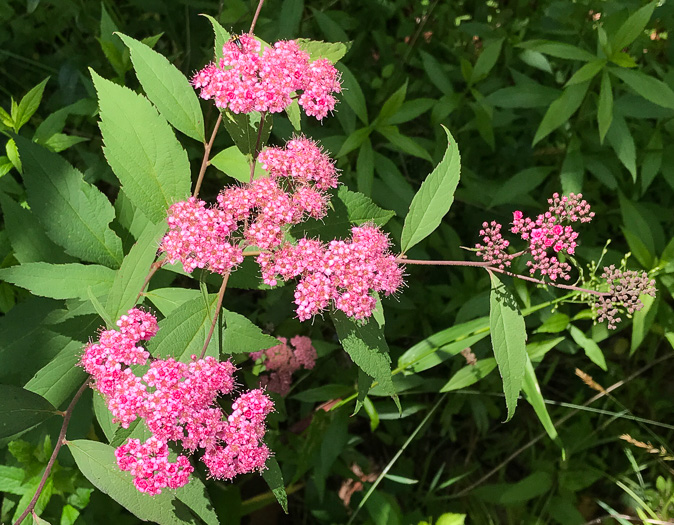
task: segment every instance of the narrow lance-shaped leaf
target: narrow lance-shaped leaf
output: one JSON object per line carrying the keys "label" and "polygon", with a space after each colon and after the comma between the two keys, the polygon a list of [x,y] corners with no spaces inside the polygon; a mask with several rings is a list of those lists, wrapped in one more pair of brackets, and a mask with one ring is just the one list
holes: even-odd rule
{"label": "narrow lance-shaped leaf", "polygon": [[288,507],[287,496],[281,471],[276,459],[271,457],[266,460],[265,470],[263,470],[262,475],[280,505],[285,513],[288,514]]}
{"label": "narrow lance-shaped leaf", "polygon": [[91,70],[92,78],[98,95],[101,118],[100,126],[104,142],[104,152],[109,164],[122,184],[125,194],[149,219],[156,223],[165,220],[169,206],[175,202],[186,198],[190,191],[190,167],[186,152],[181,146],[169,125],[146,98],[101,77]]}
{"label": "narrow lance-shaped leaf", "polygon": [[518,308],[512,295],[495,275],[490,272],[491,285],[490,302],[490,330],[493,350],[503,382],[503,386],[508,413],[506,421],[511,419],[515,411],[524,376],[526,364],[526,332],[524,319]]}
{"label": "narrow lance-shaped leaf", "polygon": [[448,146],[443,159],[423,183],[414,197],[405,220],[401,236],[401,249],[405,252],[429,235],[438,227],[443,217],[449,210],[453,202],[454,194],[459,181],[460,173],[460,157],[458,146],[449,131],[443,126],[448,138]]}
{"label": "narrow lance-shaped leaf", "polygon": [[58,412],[56,408],[41,396],[17,386],[5,385],[0,385],[0,439],[15,435],[27,430],[41,423]]}
{"label": "narrow lance-shaped leaf", "polygon": [[177,129],[190,137],[203,142],[205,138],[204,129],[204,121],[199,102],[194,90],[185,76],[163,56],[144,44],[128,36],[118,33],[118,35],[129,48],[131,53],[131,59],[137,76],[147,96],[165,118]]}
{"label": "narrow lance-shaped leaf", "polygon": [[42,99],[44,89],[50,77],[47,77],[39,84],[30,90],[21,100],[18,105],[16,113],[14,116],[14,129],[16,133],[22,126],[28,122],[37,109]]}
{"label": "narrow lance-shaped leaf", "polygon": [[561,96],[550,105],[540,124],[533,140],[533,146],[567,121],[578,109],[583,101],[589,85],[589,80],[581,83],[571,85],[565,88]]}
{"label": "narrow lance-shaped leaf", "polygon": [[604,70],[602,75],[597,113],[597,117],[600,141],[603,144],[604,139],[611,125],[613,114],[613,95],[611,81],[607,70]]}
{"label": "narrow lance-shaped leaf", "polygon": [[610,68],[610,72],[621,80],[641,96],[649,101],[666,108],[674,109],[674,92],[667,84],[660,80],[636,70],[614,68]]}
{"label": "narrow lance-shaped leaf", "polygon": [[619,53],[624,48],[631,44],[644,30],[650,19],[656,6],[660,2],[656,0],[644,6],[639,9],[626,20],[612,37],[609,37],[609,42],[614,53]]}
{"label": "narrow lance-shaped leaf", "polygon": [[87,261],[118,268],[123,256],[121,239],[110,229],[109,224],[114,218],[114,210],[106,196],[95,187],[85,182],[82,174],[59,156],[21,137],[16,137],[24,170],[23,176],[26,187],[27,199],[32,211],[44,228],[51,240],[63,247],[68,254]]}
{"label": "narrow lance-shaped leaf", "polygon": [[534,368],[528,355],[526,357],[526,365],[524,379],[522,387],[526,400],[530,403],[549,437],[561,447],[562,445],[555,427],[550,417],[536,377]]}

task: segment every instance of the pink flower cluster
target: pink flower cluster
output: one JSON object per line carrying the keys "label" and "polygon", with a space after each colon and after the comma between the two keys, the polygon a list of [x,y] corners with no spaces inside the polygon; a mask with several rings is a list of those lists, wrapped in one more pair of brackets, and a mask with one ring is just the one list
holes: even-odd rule
{"label": "pink flower cluster", "polygon": [[588,223],[594,216],[588,203],[583,199],[581,194],[560,197],[556,192],[548,201],[549,207],[545,213],[539,214],[535,220],[524,217],[521,211],[513,211],[513,222],[510,231],[528,242],[528,251],[512,254],[506,253],[509,243],[500,233],[502,225],[494,221],[489,224],[485,222],[480,233],[484,244],[476,243],[477,253],[487,263],[503,269],[510,264],[515,257],[529,252],[533,260],[527,262],[531,275],[538,271],[554,282],[559,278],[569,280],[571,267],[568,263],[560,261],[556,254],[560,253],[573,255],[577,246],[576,240],[578,235],[570,224],[575,222]]}
{"label": "pink flower cluster", "polygon": [[264,364],[269,375],[260,375],[260,386],[265,387],[270,391],[278,393],[283,397],[289,392],[293,373],[302,367],[306,369],[313,369],[317,355],[309,337],[297,335],[290,340],[290,346],[286,338],[279,337],[281,344],[262,351],[250,353],[251,358],[257,360],[264,357]]}
{"label": "pink flower cluster", "polygon": [[[175,488],[185,485],[193,469],[186,456],[179,455],[175,463],[168,462],[168,441],[179,442],[189,453],[204,448],[204,460],[213,477],[227,479],[241,473],[262,469],[270,452],[261,440],[265,433],[264,418],[274,408],[271,400],[259,389],[242,395],[232,406],[233,412],[226,421],[216,400],[219,394],[230,394],[234,388],[234,365],[229,362],[219,362],[210,356],[200,360],[193,356],[189,364],[170,359],[153,359],[143,377],[136,376],[130,366],[147,364],[149,353],[136,345],[142,340],[149,340],[158,330],[155,316],[134,308],[116,322],[119,329],[102,331],[99,342],[87,344],[80,364],[93,377],[92,387],[101,393],[114,417],[113,421],[126,428],[137,418],[143,418],[152,435],[145,443],[132,439],[117,449],[116,456],[120,469],[131,472],[138,491],[157,495],[164,487]],[[208,462],[205,458],[216,456],[222,458],[216,463]]]}
{"label": "pink flower cluster", "polygon": [[217,206],[210,208],[204,202],[193,197],[170,206],[168,219],[169,231],[161,242],[160,250],[165,252],[170,263],[181,261],[186,272],[190,273],[196,268],[206,268],[215,273],[226,274],[243,261],[243,245],[254,246],[267,251],[282,244],[286,227],[301,222],[309,217],[319,219],[325,215],[330,197],[326,191],[337,186],[337,172],[333,162],[314,142],[301,136],[289,141],[285,148],[268,148],[260,153],[259,158],[264,168],[269,171],[270,177],[256,180],[244,186],[232,186],[225,188],[217,198]]}
{"label": "pink flower cluster", "polygon": [[262,44],[251,35],[243,34],[235,41],[228,41],[223,47],[223,57],[218,64],[210,64],[193,76],[192,85],[200,91],[201,98],[214,100],[217,107],[228,108],[235,113],[248,113],[253,111],[277,113],[282,111],[291,104],[294,94],[298,91],[303,91],[298,100],[307,115],[321,119],[334,109],[336,101],[333,94],[341,91],[339,73],[328,59],[319,59],[312,62],[308,53],[300,49],[295,41],[280,41],[260,52]]}
{"label": "pink flower cluster", "polygon": [[377,302],[372,292],[384,292],[387,296],[398,290],[403,283],[403,270],[389,250],[390,242],[387,235],[374,225],[353,227],[351,241],[333,240],[326,245],[317,240],[302,239],[295,245],[287,243],[273,253],[262,253],[257,259],[261,267],[264,282],[275,286],[278,277],[284,280],[300,277],[295,293],[296,312],[300,320],[306,320],[326,309],[331,303],[348,316],[357,319],[370,317]]}

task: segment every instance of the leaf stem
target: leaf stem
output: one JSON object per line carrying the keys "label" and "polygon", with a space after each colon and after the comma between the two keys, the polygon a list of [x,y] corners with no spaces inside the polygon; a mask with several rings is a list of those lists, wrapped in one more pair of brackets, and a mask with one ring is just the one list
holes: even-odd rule
{"label": "leaf stem", "polygon": [[156,272],[160,268],[166,263],[166,259],[161,259],[156,261],[152,264],[149,272],[145,279],[143,284],[135,299],[134,304],[138,303],[139,300],[152,277]]}
{"label": "leaf stem", "polygon": [[261,139],[266,113],[267,112],[262,111],[261,115],[256,143],[252,158],[250,174],[250,183],[252,183],[254,179],[254,175],[255,171],[257,158],[259,154]]}
{"label": "leaf stem", "polygon": [[204,153],[200,169],[194,191],[193,197],[197,197],[199,193],[200,189],[205,173],[207,167],[210,163],[209,158],[210,152],[216,135],[220,125],[222,121],[222,113],[218,112],[219,114],[213,129],[212,134],[208,143],[204,143]]}
{"label": "leaf stem", "polygon": [[52,454],[46,466],[42,477],[34,495],[30,503],[14,524],[15,525],[20,525],[25,518],[33,511],[41,493],[55,463],[58,454],[65,441],[66,432],[75,406],[79,399],[91,382],[89,377],[81,386],[72,399],[63,416],[63,421],[61,429]]}
{"label": "leaf stem", "polygon": [[229,272],[224,275],[222,284],[218,293],[218,297],[214,317],[211,326],[200,355],[200,359],[204,358],[206,352],[214,331],[217,320],[219,315],[223,300],[226,288],[230,274]]}
{"label": "leaf stem", "polygon": [[252,34],[254,30],[256,24],[261,10],[264,3],[264,0],[260,0],[259,2],[255,13],[249,30],[249,34]]}

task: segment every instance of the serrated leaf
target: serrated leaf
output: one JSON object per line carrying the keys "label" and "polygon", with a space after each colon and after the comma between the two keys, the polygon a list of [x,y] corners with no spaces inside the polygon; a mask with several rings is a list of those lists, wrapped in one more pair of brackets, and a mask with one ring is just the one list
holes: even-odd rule
{"label": "serrated leaf", "polygon": [[412,201],[405,220],[401,236],[401,243],[402,253],[406,252],[412,247],[429,235],[440,225],[442,219],[451,207],[460,175],[460,155],[458,146],[449,131],[443,126],[448,138],[448,147],[442,160],[422,184]]}
{"label": "serrated leaf", "polygon": [[165,317],[185,303],[198,297],[201,293],[199,290],[176,287],[161,288],[148,291],[145,295],[161,313]]}
{"label": "serrated leaf", "polygon": [[43,397],[20,387],[9,385],[0,385],[0,439],[16,435],[36,426],[57,413],[56,408]]}
{"label": "serrated leaf", "polygon": [[600,141],[603,144],[604,139],[611,125],[613,117],[613,92],[610,78],[607,70],[603,70],[602,75],[597,113],[597,117]]}
{"label": "serrated leaf", "polygon": [[152,496],[139,492],[133,484],[131,475],[127,472],[121,471],[117,465],[113,447],[102,443],[82,439],[67,442],[68,447],[74,458],[77,465],[84,476],[97,488],[142,520],[155,522],[161,525],[182,525],[186,517],[189,522],[189,515],[178,516],[179,509],[175,509],[175,497],[166,488],[161,494]]}
{"label": "serrated leaf", "polygon": [[264,479],[284,511],[284,513],[288,514],[287,496],[281,471],[277,462],[272,456],[266,460],[265,469],[262,473]]}
{"label": "serrated leaf", "polygon": [[174,492],[176,497],[189,508],[208,525],[218,525],[220,522],[214,508],[205,485],[198,477],[192,476],[188,484],[175,490]]}
{"label": "serrated leaf", "polygon": [[[200,296],[186,303],[180,308],[175,310],[159,323],[159,330],[157,334],[148,344],[146,348],[153,356],[161,358],[172,357],[178,361],[189,362],[192,355],[200,355],[213,318],[214,308],[217,301],[217,294],[209,294],[208,303]],[[218,330],[215,330],[206,353],[209,356],[217,356],[219,339]]]}
{"label": "serrated leaf", "polygon": [[5,147],[5,151],[9,160],[12,165],[19,173],[23,173],[23,168],[17,145],[14,139],[10,138],[6,143]]}
{"label": "serrated leaf", "polygon": [[556,429],[550,417],[536,377],[535,371],[528,355],[527,354],[525,372],[522,387],[526,400],[530,403],[544,428],[551,439],[562,446]]}
{"label": "serrated leaf", "polygon": [[127,196],[147,217],[155,223],[165,220],[169,206],[189,196],[191,182],[190,167],[187,155],[168,124],[147,99],[126,88],[104,79],[91,70],[91,74],[98,96],[101,119],[100,126],[104,143],[104,152],[109,164],[120,181]]}
{"label": "serrated leaf", "polygon": [[257,146],[261,150],[268,141],[272,127],[272,113],[266,113],[261,134],[259,132],[259,128],[262,116],[259,112],[245,113],[234,113],[228,109],[221,110],[222,116],[222,123],[237,147],[245,155],[253,155]]}
{"label": "serrated leaf", "polygon": [[160,238],[166,230],[166,223],[162,222],[158,224],[149,223],[144,231],[124,259],[120,268],[116,273],[106,304],[105,309],[111,319],[115,320],[135,305],[135,300],[155,259]]}
{"label": "serrated leaf", "polygon": [[518,308],[512,295],[494,274],[490,273],[491,286],[490,301],[490,329],[493,351],[502,378],[506,404],[508,411],[506,422],[514,415],[525,372],[527,354],[526,349],[526,332],[524,319]]}
{"label": "serrated leaf", "polygon": [[387,394],[394,395],[395,391],[391,378],[390,358],[388,346],[385,340],[382,328],[373,317],[366,322],[361,322],[350,319],[342,311],[337,311],[331,314],[340,341],[344,349],[349,355],[355,364],[369,376],[378,382]]}
{"label": "serrated leaf", "polygon": [[114,209],[106,197],[95,187],[84,182],[83,175],[59,156],[21,137],[16,137],[24,168],[23,176],[26,187],[28,203],[50,238],[65,249],[68,254],[87,261],[114,267],[118,267],[122,260],[122,243],[118,236],[110,229],[109,224],[114,218]]}
{"label": "serrated leaf", "polygon": [[663,107],[674,109],[674,92],[667,84],[660,80],[637,70],[610,68],[610,72],[621,80],[631,88],[638,94],[647,100]]}
{"label": "serrated leaf", "polygon": [[332,64],[336,64],[348,51],[348,45],[342,42],[330,42],[318,41],[301,38],[296,40],[299,48],[309,53],[311,61],[313,61],[322,58],[329,60]]}
{"label": "serrated leaf", "polygon": [[213,28],[215,37],[214,44],[214,55],[216,60],[223,57],[223,46],[231,37],[230,33],[224,29],[221,25],[216,19],[209,15],[203,14],[200,15],[207,18],[211,24]]}
{"label": "serrated leaf", "polygon": [[0,279],[29,290],[36,295],[58,299],[67,299],[72,298],[89,299],[88,290],[90,286],[97,296],[108,292],[113,283],[115,272],[109,268],[98,265],[84,265],[76,263],[58,264],[52,264],[41,262],[36,262],[0,269]]}
{"label": "serrated leaf", "polygon": [[82,368],[78,366],[83,350],[83,344],[79,341],[72,340],[48,363],[42,368],[25,384],[24,388],[43,397],[55,406],[59,406],[71,396],[74,392],[85,380],[86,374]]}
{"label": "serrated leaf", "polygon": [[[227,175],[241,182],[246,183],[250,182],[250,173],[251,169],[250,162],[250,156],[244,155],[237,146],[232,146],[220,152],[210,159],[209,163]],[[268,176],[267,172],[263,169],[259,161],[255,167],[254,180]]]}
{"label": "serrated leaf", "polygon": [[31,211],[21,206],[7,195],[0,193],[0,199],[6,231],[11,243],[15,258],[21,263],[38,262],[64,263],[75,260],[64,253],[62,249],[49,239]]}
{"label": "serrated leaf", "polygon": [[350,191],[346,186],[340,186],[338,192],[338,198],[343,202],[347,209],[350,222],[359,225],[366,223],[373,223],[381,227],[385,225],[396,213],[391,210],[385,210],[376,205],[370,198],[360,193]]}
{"label": "serrated leaf", "polygon": [[221,314],[225,323],[225,329],[223,334],[222,347],[222,354],[243,353],[249,353],[267,349],[280,344],[279,340],[269,335],[263,333],[261,329],[244,316],[237,313],[223,309]]}
{"label": "serrated leaf", "polygon": [[494,358],[480,359],[475,365],[469,365],[465,366],[455,373],[451,378],[438,392],[447,392],[466,388],[474,384],[491,373],[496,366],[496,361]]}
{"label": "serrated leaf", "polygon": [[205,142],[204,125],[204,120],[196,93],[185,76],[162,55],[154,51],[146,45],[124,34],[117,34],[130,49],[132,62],[137,76],[147,96],[165,118],[177,129],[190,137]]}
{"label": "serrated leaf", "polygon": [[532,143],[533,146],[563,124],[577,111],[585,97],[590,82],[588,81],[577,84],[571,85],[565,88],[561,96],[550,105],[537,130]]}
{"label": "serrated leaf", "polygon": [[643,32],[659,2],[655,0],[637,10],[624,22],[613,36],[608,39],[614,52],[618,52],[632,43]]}
{"label": "serrated leaf", "polygon": [[584,351],[589,359],[603,370],[607,372],[607,365],[603,353],[595,341],[586,336],[582,331],[575,326],[571,325],[569,328],[569,332],[574,340]]}
{"label": "serrated leaf", "polygon": [[21,100],[18,105],[16,113],[14,116],[14,131],[18,132],[21,127],[28,122],[37,109],[41,101],[45,86],[50,77],[47,77],[39,84],[30,90]]}

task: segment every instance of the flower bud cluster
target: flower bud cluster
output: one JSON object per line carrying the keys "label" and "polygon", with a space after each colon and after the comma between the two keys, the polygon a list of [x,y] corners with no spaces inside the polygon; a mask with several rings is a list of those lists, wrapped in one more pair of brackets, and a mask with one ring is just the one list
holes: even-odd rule
{"label": "flower bud cluster", "polygon": [[250,353],[251,358],[255,360],[264,358],[264,364],[268,374],[260,375],[260,386],[284,396],[289,392],[293,373],[302,367],[306,369],[313,369],[317,355],[309,337],[297,335],[291,339],[289,345],[287,339],[283,337],[278,337],[282,344],[257,352]]}
{"label": "flower bud cluster", "polygon": [[611,266],[605,267],[601,277],[609,284],[609,293],[599,297],[592,307],[598,323],[607,320],[609,329],[616,329],[618,324],[622,319],[618,316],[621,310],[630,315],[637,311],[642,309],[644,305],[640,298],[641,295],[646,294],[655,297],[656,292],[655,281],[649,278],[647,273],[621,269]]}
{"label": "flower bud cluster", "polygon": [[372,292],[384,292],[387,296],[398,290],[403,285],[403,270],[389,250],[390,244],[389,237],[374,225],[364,225],[352,228],[352,239],[348,241],[334,240],[326,244],[318,240],[302,239],[296,244],[287,243],[274,252],[261,254],[257,259],[260,265],[264,282],[273,286],[279,278],[285,281],[297,277],[301,278],[295,292],[296,311],[300,320],[307,320],[326,309],[331,304],[351,318],[361,319],[371,316],[377,302]]}
{"label": "flower bud cluster", "polygon": [[[197,359],[193,355],[190,363],[179,362],[172,358],[152,360],[147,371],[140,377],[134,374],[131,365],[148,365],[149,353],[136,345],[142,340],[149,340],[158,330],[155,316],[134,308],[116,322],[120,330],[103,330],[98,342],[87,345],[80,363],[93,378],[92,387],[101,393],[114,417],[113,421],[126,428],[137,418],[143,418],[152,435],[145,443],[131,439],[116,450],[118,465],[123,470],[131,472],[137,490],[151,494],[159,494],[164,487],[175,488],[185,485],[193,468],[185,455],[179,455],[175,463],[168,462],[168,441],[180,443],[189,453],[204,448],[204,458],[233,447],[237,452],[228,456],[230,471],[233,475],[262,469],[270,451],[262,442],[265,433],[264,418],[274,408],[271,400],[259,389],[242,395],[232,406],[233,412],[226,421],[216,398],[221,394],[231,394],[234,388],[234,365],[230,362],[219,362],[212,357]],[[223,476],[224,468],[222,464],[210,472],[213,477],[230,478],[234,476]]]}
{"label": "flower bud cluster", "polygon": [[341,91],[339,73],[328,59],[319,59],[312,62],[308,53],[300,49],[295,41],[279,41],[261,51],[261,43],[251,35],[245,34],[223,45],[223,58],[216,64],[210,64],[192,77],[192,85],[199,90],[201,98],[214,100],[217,107],[228,108],[235,113],[248,113],[253,111],[279,113],[290,105],[296,91],[303,91],[297,101],[306,114],[321,119],[334,109],[336,101],[333,94]]}
{"label": "flower bud cluster", "polygon": [[479,233],[485,245],[478,243],[476,245],[477,250],[476,255],[492,266],[498,267],[502,270],[511,265],[512,261],[515,257],[515,254],[510,254],[506,251],[509,245],[509,241],[503,238],[501,231],[502,225],[493,220],[491,223],[484,222]]}

